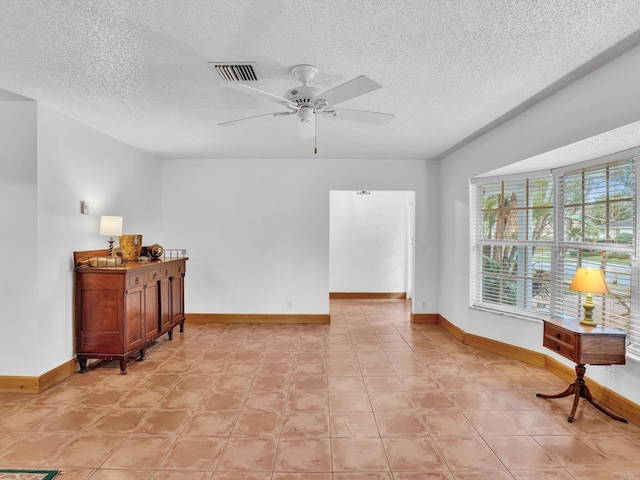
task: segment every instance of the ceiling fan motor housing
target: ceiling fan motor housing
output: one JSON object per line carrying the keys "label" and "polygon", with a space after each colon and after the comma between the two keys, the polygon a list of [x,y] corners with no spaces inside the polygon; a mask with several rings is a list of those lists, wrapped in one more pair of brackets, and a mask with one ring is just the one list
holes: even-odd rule
{"label": "ceiling fan motor housing", "polygon": [[308,86],[298,86],[300,87],[295,87],[285,92],[284,97],[288,100],[294,103],[302,105],[313,105],[313,99],[318,95],[322,93],[322,91],[320,88]]}

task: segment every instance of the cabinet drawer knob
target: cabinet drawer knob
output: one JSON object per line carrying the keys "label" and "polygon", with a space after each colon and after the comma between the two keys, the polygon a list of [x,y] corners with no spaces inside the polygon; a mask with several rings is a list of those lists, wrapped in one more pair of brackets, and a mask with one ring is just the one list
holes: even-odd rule
{"label": "cabinet drawer knob", "polygon": [[168,276],[168,270],[169,269],[165,270],[165,276]]}
{"label": "cabinet drawer knob", "polygon": [[181,267],[178,267],[178,271],[180,274],[181,270]]}
{"label": "cabinet drawer knob", "polygon": [[136,285],[139,284],[139,279],[137,276],[135,279],[135,283]]}
{"label": "cabinet drawer knob", "polygon": [[156,279],[157,277],[157,273],[154,273],[153,275],[153,279]]}
{"label": "cabinet drawer knob", "polygon": [[555,337],[559,339],[561,338],[561,334],[560,333],[556,333],[555,336]]}
{"label": "cabinet drawer knob", "polygon": [[555,348],[556,351],[560,351],[560,345],[556,345]]}

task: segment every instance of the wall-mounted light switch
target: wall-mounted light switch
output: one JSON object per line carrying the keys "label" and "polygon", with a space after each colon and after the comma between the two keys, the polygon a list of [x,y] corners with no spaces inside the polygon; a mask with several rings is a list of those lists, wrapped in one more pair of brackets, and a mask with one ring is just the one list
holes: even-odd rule
{"label": "wall-mounted light switch", "polygon": [[85,201],[81,201],[81,214],[88,214],[89,212],[89,206],[88,202]]}

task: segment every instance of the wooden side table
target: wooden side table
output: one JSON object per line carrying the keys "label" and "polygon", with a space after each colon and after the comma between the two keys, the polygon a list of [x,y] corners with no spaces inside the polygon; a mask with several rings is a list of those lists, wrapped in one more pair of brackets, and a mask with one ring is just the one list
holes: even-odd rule
{"label": "wooden side table", "polygon": [[579,399],[584,398],[596,408],[607,415],[619,421],[627,423],[627,420],[608,410],[593,398],[584,379],[587,364],[594,365],[623,365],[626,361],[626,335],[624,331],[607,327],[581,325],[577,319],[557,318],[553,318],[544,321],[543,346],[555,352],[576,363],[576,379],[564,392],[554,395],[536,394],[537,397],[550,399],[555,398],[562,398],[574,394],[573,406],[567,422],[572,422],[578,405]]}

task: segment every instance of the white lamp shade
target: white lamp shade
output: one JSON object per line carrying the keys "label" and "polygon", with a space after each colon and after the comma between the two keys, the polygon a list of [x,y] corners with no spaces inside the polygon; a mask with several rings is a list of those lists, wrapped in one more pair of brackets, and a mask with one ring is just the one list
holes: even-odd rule
{"label": "white lamp shade", "polygon": [[121,236],[122,232],[123,217],[119,216],[101,216],[100,223],[100,235],[117,236]]}

